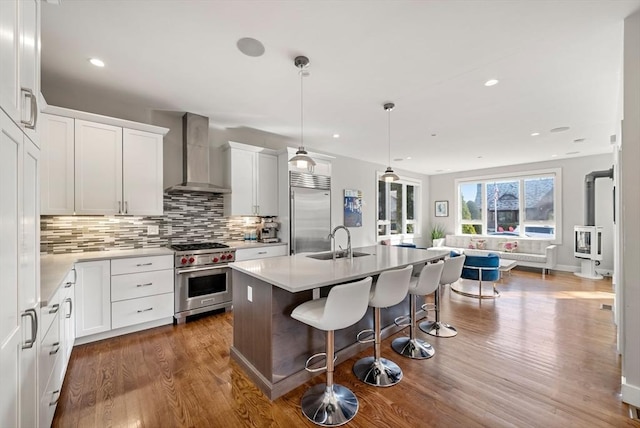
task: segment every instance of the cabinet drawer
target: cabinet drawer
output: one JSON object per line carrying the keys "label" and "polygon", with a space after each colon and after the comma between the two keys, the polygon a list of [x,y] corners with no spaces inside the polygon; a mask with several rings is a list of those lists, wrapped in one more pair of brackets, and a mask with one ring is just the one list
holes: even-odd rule
{"label": "cabinet drawer", "polygon": [[285,256],[287,245],[279,245],[277,246],[271,246],[255,248],[244,248],[236,250],[236,261],[241,261],[246,260],[263,258],[281,256]]}
{"label": "cabinet drawer", "polygon": [[121,301],[112,303],[112,328],[115,329],[156,320],[174,315],[174,293],[164,294]]}
{"label": "cabinet drawer", "polygon": [[[47,306],[40,308],[40,320],[39,331],[45,333],[48,331],[53,321],[62,310],[61,306],[61,296],[63,293],[60,288],[53,297]],[[40,333],[40,337],[44,339],[44,335]]]}
{"label": "cabinet drawer", "polygon": [[111,260],[111,274],[115,275],[144,272],[168,269],[173,269],[173,255],[164,255],[160,256],[153,256],[118,259]]}
{"label": "cabinet drawer", "polygon": [[60,314],[56,314],[50,327],[43,336],[39,352],[38,365],[40,390],[42,391],[50,377],[57,359],[62,350],[60,340],[60,325],[58,316]]}
{"label": "cabinet drawer", "polygon": [[58,373],[61,371],[61,359],[58,359],[49,377],[47,379],[48,373],[43,377],[48,381],[45,386],[40,389],[40,427],[49,427],[51,426],[55,411],[61,392],[62,382]]}
{"label": "cabinet drawer", "polygon": [[174,269],[169,270],[161,270],[157,271],[113,276],[111,282],[111,298],[112,302],[173,292],[174,288]]}

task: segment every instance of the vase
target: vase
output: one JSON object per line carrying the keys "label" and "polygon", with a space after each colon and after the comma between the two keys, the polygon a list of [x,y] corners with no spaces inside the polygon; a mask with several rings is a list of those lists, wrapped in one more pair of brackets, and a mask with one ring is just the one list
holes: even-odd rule
{"label": "vase", "polygon": [[440,247],[444,246],[445,238],[440,238],[438,239],[433,239],[433,246],[436,247]]}

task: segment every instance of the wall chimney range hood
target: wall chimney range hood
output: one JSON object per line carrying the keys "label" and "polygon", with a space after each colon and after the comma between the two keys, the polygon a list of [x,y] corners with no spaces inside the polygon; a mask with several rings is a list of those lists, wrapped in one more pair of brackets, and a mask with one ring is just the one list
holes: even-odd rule
{"label": "wall chimney range hood", "polygon": [[230,189],[210,183],[209,144],[208,138],[209,118],[191,113],[186,113],[183,117],[183,183],[165,189],[166,192],[182,191],[193,191],[215,193],[231,193]]}

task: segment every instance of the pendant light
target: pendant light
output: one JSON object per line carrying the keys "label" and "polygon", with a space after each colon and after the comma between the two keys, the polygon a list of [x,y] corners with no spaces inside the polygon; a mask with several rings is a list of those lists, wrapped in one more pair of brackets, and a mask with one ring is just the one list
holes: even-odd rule
{"label": "pendant light", "polygon": [[395,174],[391,166],[391,112],[396,105],[393,103],[385,103],[383,106],[384,110],[388,112],[388,162],[389,160],[388,166],[385,172],[381,177],[382,180],[386,182],[393,182],[399,180],[399,176]]}
{"label": "pendant light", "polygon": [[299,69],[300,81],[300,136],[300,145],[295,155],[289,161],[289,163],[299,168],[306,168],[315,166],[316,162],[310,157],[304,147],[303,136],[303,126],[304,122],[303,107],[303,80],[305,76],[308,76],[308,72],[303,70],[309,65],[309,59],[304,56],[299,56],[294,59],[294,65]]}

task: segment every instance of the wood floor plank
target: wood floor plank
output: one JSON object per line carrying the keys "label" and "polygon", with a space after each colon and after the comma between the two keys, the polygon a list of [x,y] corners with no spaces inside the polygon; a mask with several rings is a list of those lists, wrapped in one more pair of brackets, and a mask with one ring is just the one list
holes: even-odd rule
{"label": "wood floor plank", "polygon": [[[482,301],[458,295],[445,286],[442,296],[442,319],[457,328],[459,335],[453,338],[436,338],[418,333],[436,348],[436,356],[427,360],[411,360],[398,355],[389,347],[392,339],[408,334],[407,329],[383,341],[383,357],[391,359],[403,368],[404,378],[397,386],[379,389],[361,383],[353,376],[352,365],[360,358],[372,354],[371,348],[335,367],[335,381],[353,390],[360,401],[360,410],[349,427],[385,427],[408,426],[433,427],[640,427],[640,422],[629,419],[626,405],[620,401],[620,359],[616,352],[616,332],[612,312],[600,309],[601,303],[610,304],[614,301],[610,281],[591,281],[564,273],[554,273],[543,280],[538,272],[516,270],[497,284],[502,297]],[[300,399],[308,387],[325,381],[322,374],[271,403],[228,355],[232,339],[233,313],[227,312],[197,319],[180,326],[167,326],[76,347],[73,352],[53,424],[54,427],[263,427],[287,428],[313,426],[300,412]]]}

